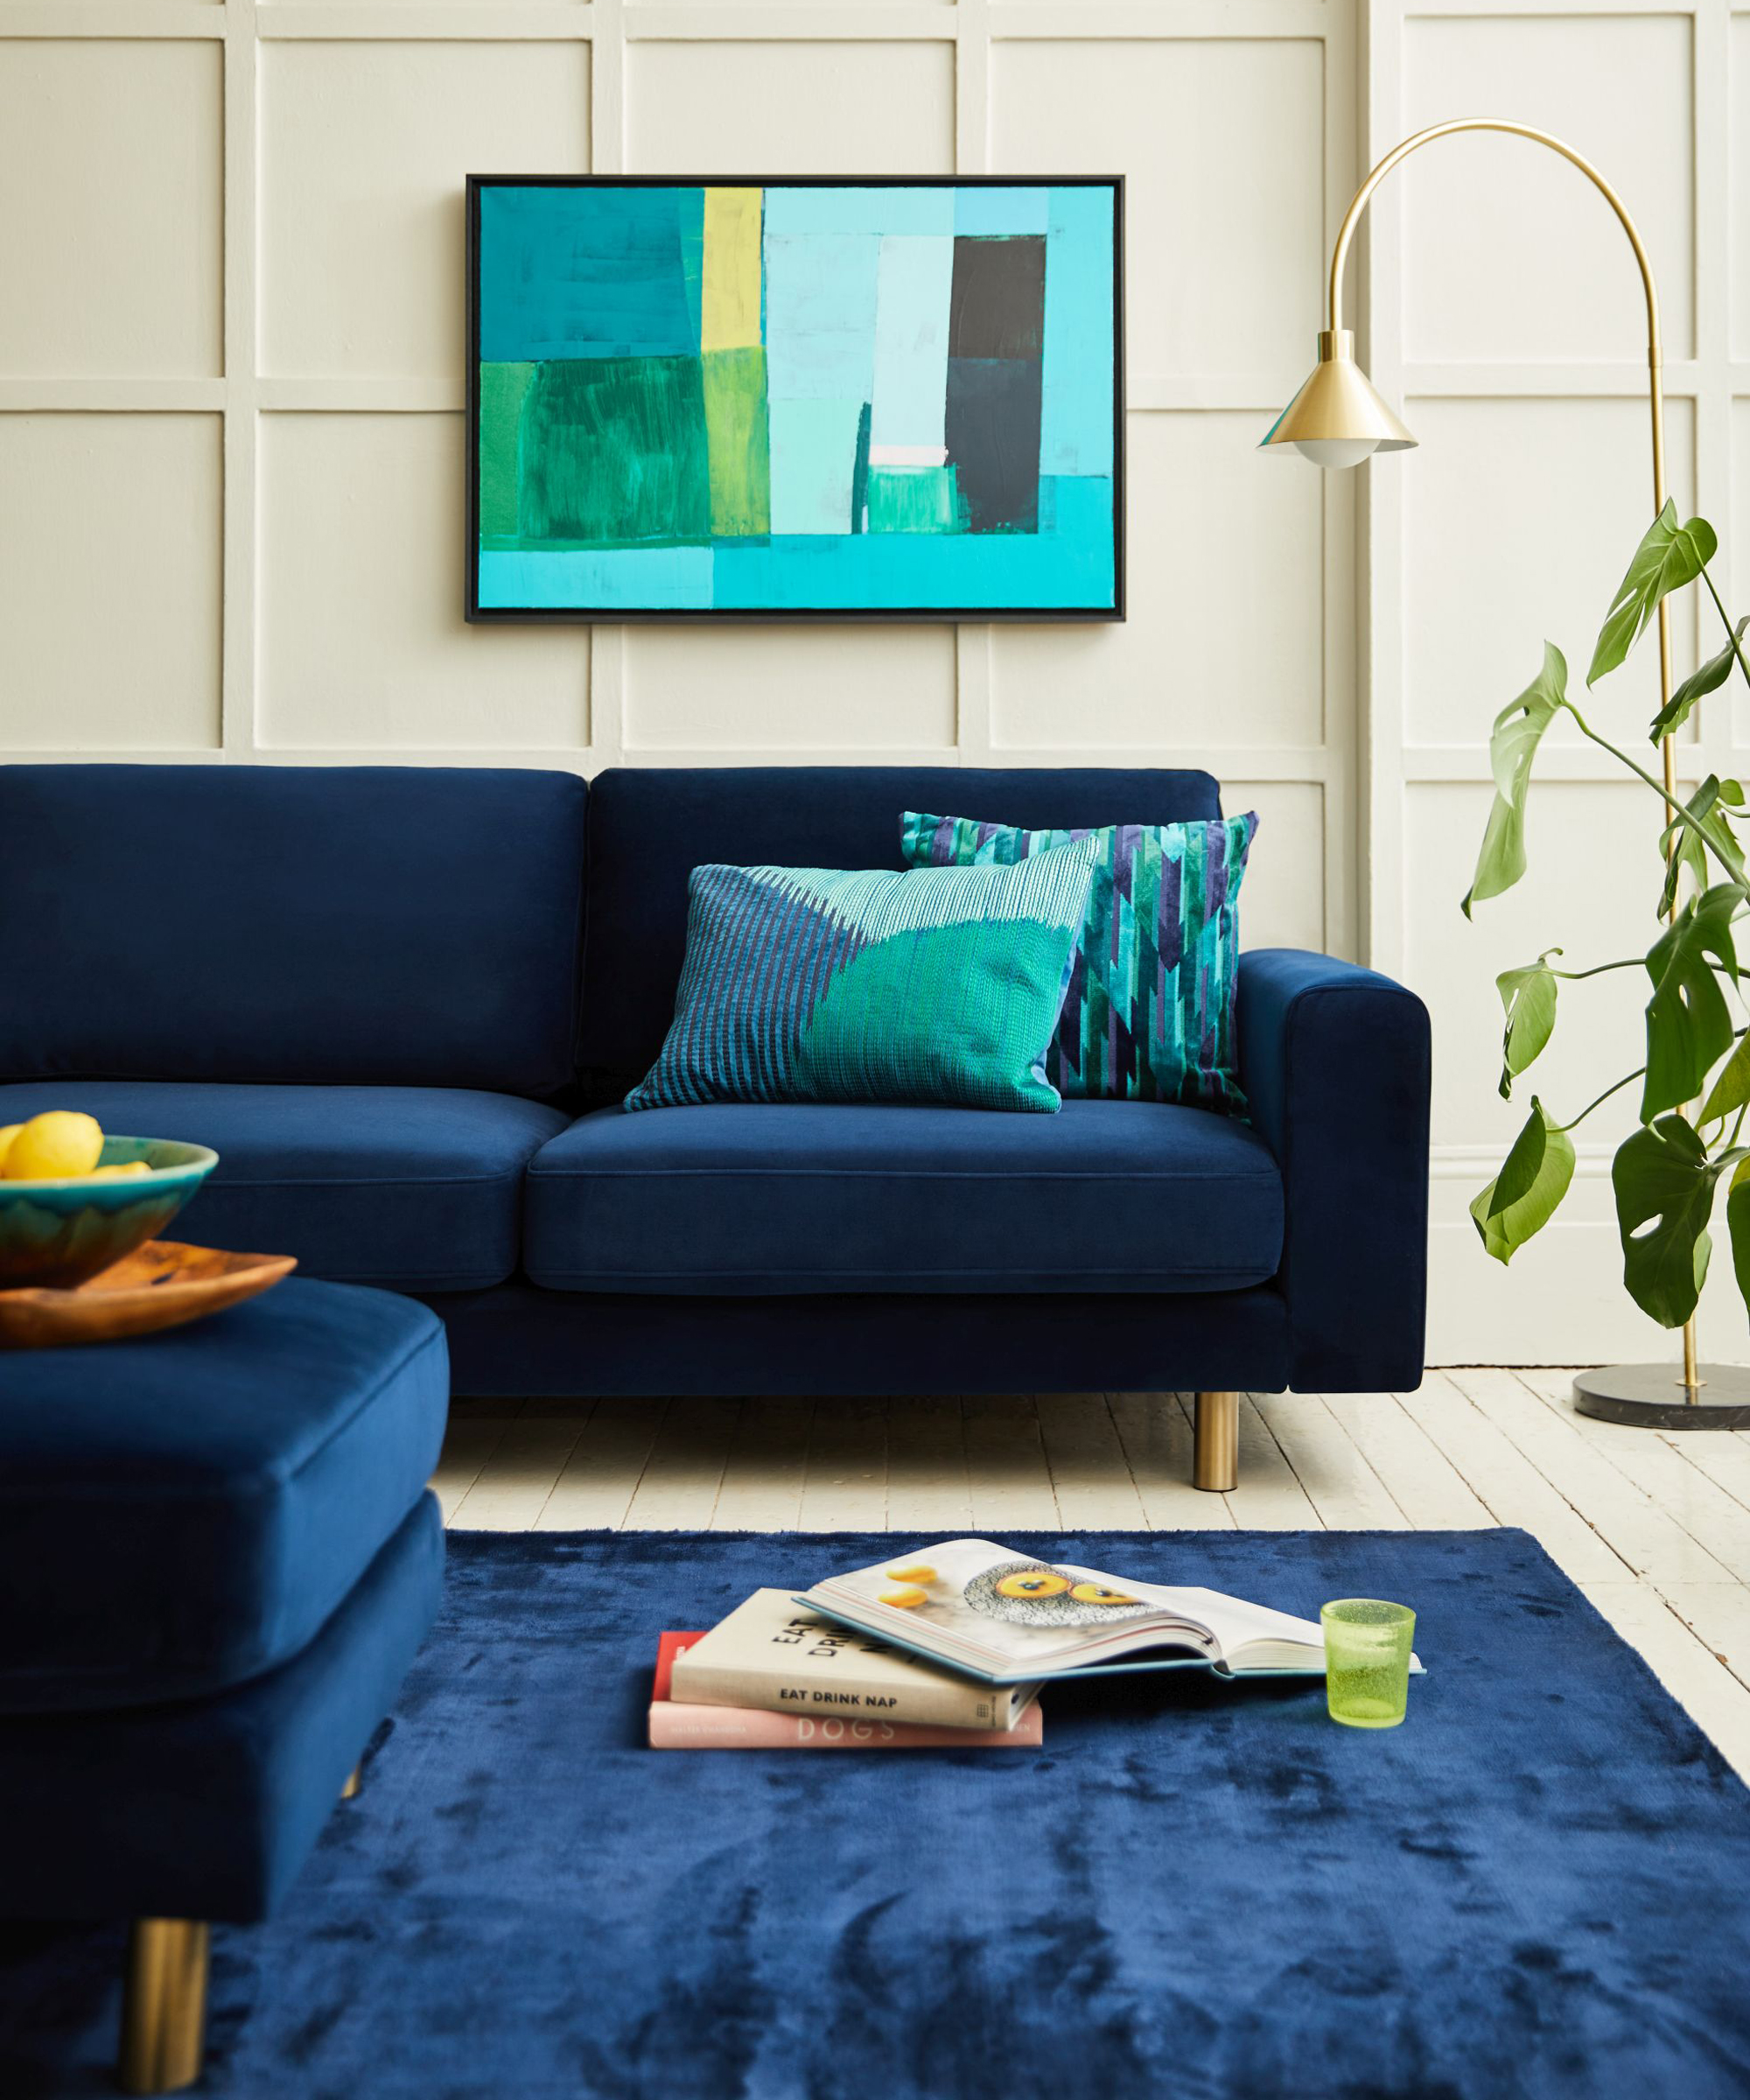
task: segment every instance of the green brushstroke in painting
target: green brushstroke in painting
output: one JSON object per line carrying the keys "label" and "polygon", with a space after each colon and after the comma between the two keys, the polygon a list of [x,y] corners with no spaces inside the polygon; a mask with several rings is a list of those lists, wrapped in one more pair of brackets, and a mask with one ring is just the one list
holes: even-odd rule
{"label": "green brushstroke in painting", "polygon": [[765,350],[756,346],[708,351],[703,358],[704,404],[709,456],[710,529],[717,537],[760,537],[770,534],[770,455]]}
{"label": "green brushstroke in painting", "polygon": [[701,322],[703,290],[704,231],[704,193],[703,189],[686,189],[677,194],[678,237],[684,295],[689,311],[693,346],[702,346]]}
{"label": "green brushstroke in painting", "polygon": [[523,410],[519,527],[525,541],[664,545],[705,542],[711,534],[711,505],[702,361],[695,355],[553,360],[538,366]]}
{"label": "green brushstroke in painting", "polygon": [[868,528],[870,532],[953,533],[960,528],[954,467],[871,468],[868,490]]}
{"label": "green brushstroke in painting", "polygon": [[483,362],[480,368],[480,531],[482,536],[514,536],[519,529],[519,443],[522,408],[536,368],[533,362]]}

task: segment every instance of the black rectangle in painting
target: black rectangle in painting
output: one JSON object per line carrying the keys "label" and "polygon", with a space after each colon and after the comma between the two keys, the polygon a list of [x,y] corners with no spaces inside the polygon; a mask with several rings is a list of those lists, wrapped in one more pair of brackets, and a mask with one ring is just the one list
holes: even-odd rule
{"label": "black rectangle in painting", "polygon": [[1042,402],[1041,365],[1038,359],[948,358],[945,405],[945,436],[948,464],[956,470],[957,493],[972,533],[1037,530],[1040,493],[1040,452]]}
{"label": "black rectangle in painting", "polygon": [[1046,242],[1043,235],[957,236],[954,243],[950,299],[948,356],[981,359],[1040,358],[1042,354]]}

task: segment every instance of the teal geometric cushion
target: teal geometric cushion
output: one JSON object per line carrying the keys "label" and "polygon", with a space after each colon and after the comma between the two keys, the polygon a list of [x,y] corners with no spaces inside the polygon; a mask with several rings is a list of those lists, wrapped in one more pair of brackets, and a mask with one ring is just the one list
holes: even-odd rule
{"label": "teal geometric cushion", "polygon": [[1246,1104],[1236,1078],[1235,1005],[1238,951],[1237,899],[1258,817],[1253,813],[1224,820],[1146,826],[1116,825],[1096,830],[1026,830],[989,822],[906,812],[901,817],[902,858],[913,865],[1016,864],[1074,841],[1092,841],[1097,852],[1087,917],[1046,1075],[1066,1098],[1132,1099],[1188,1103],[1243,1116]]}
{"label": "teal geometric cushion", "polygon": [[1011,866],[854,872],[704,864],[691,872],[687,948],[673,1023],[654,1068],[624,1102],[628,1110],[726,1102],[934,1102],[1055,1112],[1060,1097],[1043,1071],[1087,909],[1096,847],[1078,841]]}

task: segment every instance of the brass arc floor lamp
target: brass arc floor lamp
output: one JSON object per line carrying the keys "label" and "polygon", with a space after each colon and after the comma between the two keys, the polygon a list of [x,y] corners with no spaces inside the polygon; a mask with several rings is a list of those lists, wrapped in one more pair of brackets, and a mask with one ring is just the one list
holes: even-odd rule
{"label": "brass arc floor lamp", "polygon": [[[1263,440],[1263,448],[1292,447],[1321,467],[1353,468],[1373,453],[1410,449],[1418,442],[1381,397],[1354,359],[1354,332],[1342,326],[1343,272],[1355,228],[1376,189],[1389,173],[1418,149],[1448,135],[1477,131],[1504,132],[1550,149],[1586,174],[1614,210],[1629,242],[1641,275],[1646,301],[1654,514],[1666,503],[1661,333],[1657,290],[1646,247],[1626,206],[1603,175],[1569,144],[1549,134],[1505,118],[1472,117],[1450,120],[1419,130],[1394,147],[1370,172],[1352,200],[1337,235],[1330,263],[1327,327],[1318,338],[1319,360],[1312,374]],[[1617,1366],[1582,1374],[1575,1380],[1575,1404],[1579,1412],[1650,1428],[1750,1428],[1750,1373],[1736,1366],[1698,1365],[1694,1317],[1684,1326],[1682,1371],[1666,1364]],[[1669,602],[1662,598],[1656,611],[1661,704],[1670,703],[1672,689]],[[1666,794],[1676,794],[1675,749],[1669,735],[1661,743]]]}

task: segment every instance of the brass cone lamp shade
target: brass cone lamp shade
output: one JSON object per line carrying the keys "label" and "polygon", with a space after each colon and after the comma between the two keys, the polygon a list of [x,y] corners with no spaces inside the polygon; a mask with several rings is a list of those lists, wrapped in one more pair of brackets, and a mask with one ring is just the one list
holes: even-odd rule
{"label": "brass cone lamp shade", "polygon": [[1340,468],[1355,465],[1373,452],[1413,448],[1418,442],[1376,391],[1353,356],[1353,332],[1345,329],[1320,332],[1320,360],[1312,374],[1263,440],[1261,448],[1294,446],[1320,465]]}

